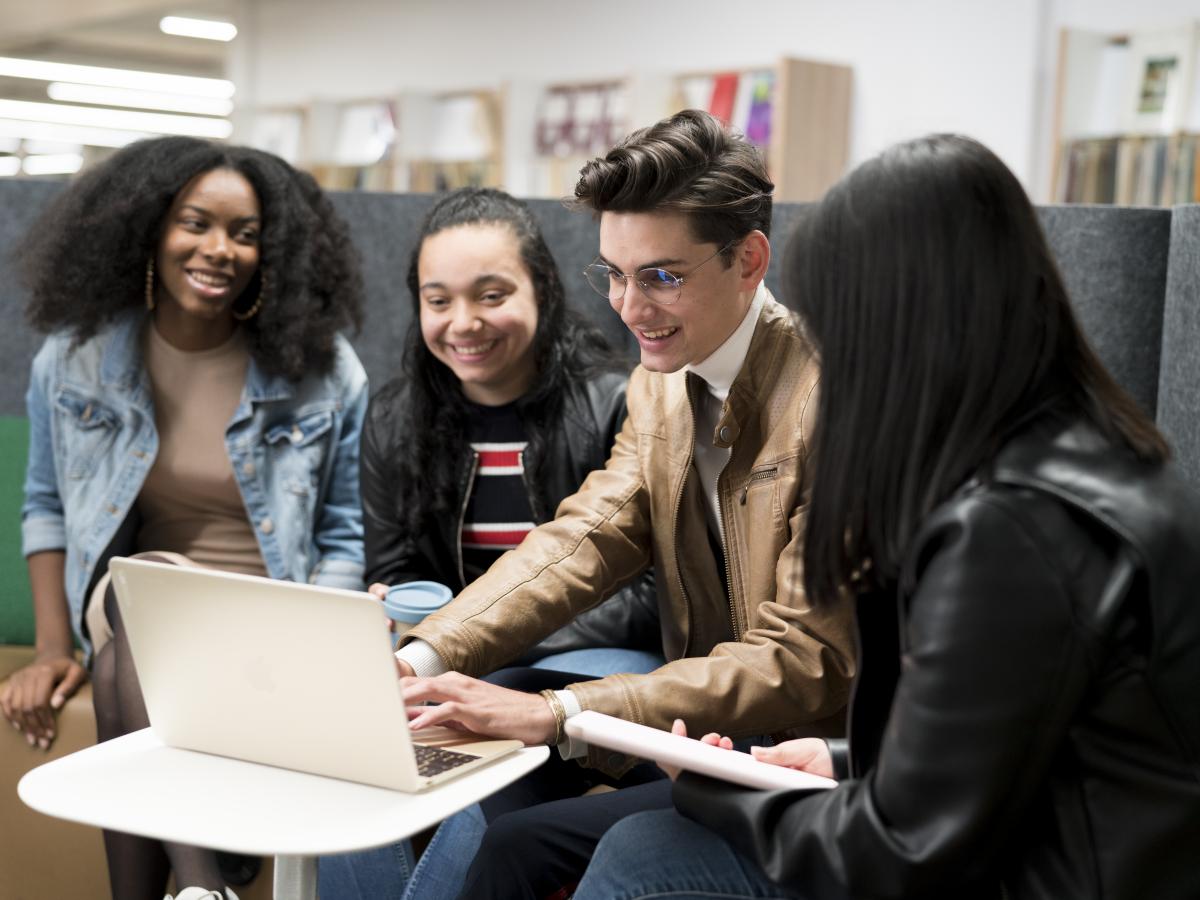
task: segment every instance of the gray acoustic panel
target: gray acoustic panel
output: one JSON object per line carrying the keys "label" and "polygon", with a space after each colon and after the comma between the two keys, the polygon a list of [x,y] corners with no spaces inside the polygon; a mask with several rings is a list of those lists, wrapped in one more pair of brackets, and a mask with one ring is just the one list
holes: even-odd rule
{"label": "gray acoustic panel", "polygon": [[1178,464],[1194,483],[1200,484],[1200,206],[1175,207],[1171,230],[1171,251],[1163,319],[1162,352],[1159,387],[1158,423],[1173,447]]}
{"label": "gray acoustic panel", "polygon": [[765,279],[766,286],[779,301],[791,306],[782,274],[784,255],[793,232],[804,210],[812,208],[816,204],[804,203],[774,204],[770,237],[772,257]]}
{"label": "gray acoustic panel", "polygon": [[24,315],[28,294],[20,278],[17,251],[18,245],[39,213],[61,186],[59,182],[16,179],[0,180],[0,373],[0,415],[25,415],[24,395],[27,387],[30,363],[43,338],[27,326]]}
{"label": "gray acoustic panel", "polygon": [[[1173,339],[1162,332],[1163,298],[1167,290],[1168,241],[1171,233],[1171,213],[1163,210],[1071,206],[1042,208],[1040,215],[1084,327],[1106,364],[1149,412],[1157,410],[1160,348]],[[376,389],[397,371],[403,336],[411,320],[411,305],[405,281],[413,244],[434,196],[346,192],[333,194],[333,202],[349,222],[363,262],[367,291],[364,329],[352,338]],[[13,248],[60,184],[24,180],[0,181],[0,364],[7,377],[0,379],[0,414],[21,414],[29,363],[41,339],[23,323],[26,296],[17,276]],[[589,213],[569,210],[556,200],[529,201],[560,268],[569,303],[589,317],[619,347],[634,352],[633,340],[603,299],[592,293],[579,273],[598,253],[598,225]],[[771,235],[775,255],[767,276],[768,287],[786,303],[780,280],[780,262],[789,234],[805,206],[798,204],[776,204]],[[1175,285],[1193,284],[1183,274],[1193,251],[1179,225],[1176,234],[1179,273],[1171,275]],[[1170,314],[1176,321],[1197,311],[1186,307],[1186,289],[1176,287]],[[1172,410],[1164,410],[1178,444],[1187,425]],[[1193,208],[1180,208],[1182,220],[1192,224],[1197,215]],[[1171,383],[1171,403],[1181,404],[1181,388]],[[1174,371],[1190,364],[1188,358],[1175,353]],[[1172,373],[1163,372],[1164,391]]]}
{"label": "gray acoustic panel", "polygon": [[364,323],[360,333],[348,335],[368,374],[371,392],[375,391],[399,372],[405,333],[412,319],[412,306],[406,282],[410,257],[422,222],[434,199],[433,195],[348,192],[331,193],[333,204],[349,224],[353,241],[360,254],[365,284]]}
{"label": "gray acoustic panel", "polygon": [[1163,300],[1166,290],[1171,224],[1171,210],[1101,206],[1053,206],[1039,208],[1040,218],[1082,327],[1107,368],[1153,418],[1157,408],[1162,330]]}

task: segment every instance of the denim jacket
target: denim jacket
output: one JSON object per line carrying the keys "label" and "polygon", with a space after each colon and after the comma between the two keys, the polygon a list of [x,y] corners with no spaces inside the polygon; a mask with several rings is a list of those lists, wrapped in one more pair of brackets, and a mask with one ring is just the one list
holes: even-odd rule
{"label": "denim jacket", "polygon": [[[145,315],[131,313],[72,351],[70,334],[49,336],[33,362],[27,398],[30,440],[22,520],[23,555],[59,549],[66,552],[65,587],[73,625],[86,653],[91,644],[80,631],[86,591],[112,555],[131,552],[137,516],[129,516],[159,449],[150,381],[143,364],[140,337]],[[295,383],[263,372],[251,357],[241,399],[224,433],[233,472],[270,577],[356,589],[362,588],[363,559],[359,477],[359,435],[367,404],[367,376],[348,342],[338,335],[334,366],[328,375],[310,375]]]}

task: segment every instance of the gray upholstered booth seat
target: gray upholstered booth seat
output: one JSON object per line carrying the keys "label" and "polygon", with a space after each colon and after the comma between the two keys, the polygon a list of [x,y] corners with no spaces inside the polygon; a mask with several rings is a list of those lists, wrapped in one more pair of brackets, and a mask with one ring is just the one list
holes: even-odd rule
{"label": "gray upholstered booth seat", "polygon": [[[1200,312],[1191,300],[1200,281],[1200,207],[1179,207],[1175,211],[1088,206],[1042,207],[1040,215],[1086,332],[1113,373],[1151,414],[1159,414],[1161,390],[1161,419],[1188,471],[1200,480],[1200,434],[1194,388],[1200,361],[1189,349],[1199,336]],[[398,370],[403,337],[411,315],[406,283],[408,259],[423,217],[434,200],[428,195],[336,193],[333,201],[349,222],[363,261],[368,294],[365,327],[353,340],[376,389]],[[12,180],[0,184],[0,416],[22,416],[29,362],[41,339],[26,327],[21,313],[26,299],[16,277],[12,248],[59,186],[48,182]],[[580,273],[597,252],[598,226],[593,217],[554,200],[534,200],[531,204],[561,270],[569,302],[596,323],[618,345],[633,353],[633,340],[602,299],[589,290]],[[767,274],[767,285],[782,298],[779,259],[802,205],[778,204],[771,229],[776,256]],[[1160,372],[1160,351],[1166,355]]]}
{"label": "gray upholstered booth seat", "polygon": [[[362,254],[368,290],[367,319],[369,325],[354,341],[375,389],[397,370],[401,340],[410,317],[411,304],[406,285],[408,260],[420,230],[421,222],[434,200],[430,195],[394,195],[351,193],[336,193],[333,200],[341,213],[349,220],[355,241]],[[587,316],[616,346],[636,355],[636,346],[630,334],[602,297],[595,294],[587,285],[581,272],[598,254],[599,223],[588,213],[570,209],[561,201],[544,199],[528,201],[559,267],[569,304]],[[778,205],[773,218],[772,231],[777,256],[803,207],[797,204]],[[768,287],[781,297],[780,264],[773,261],[766,278]]]}
{"label": "gray upholstered booth seat", "polygon": [[1039,209],[1041,220],[1082,326],[1108,369],[1152,417],[1156,413],[1159,382],[1159,360],[1163,334],[1163,302],[1166,290],[1172,215],[1171,210],[1098,206],[1052,206]]}
{"label": "gray upholstered booth seat", "polygon": [[1170,261],[1165,297],[1157,416],[1159,424],[1174,448],[1177,461],[1195,483],[1200,483],[1200,206],[1190,205],[1174,208],[1171,226]]}
{"label": "gray upholstered booth seat", "polygon": [[[1158,416],[1184,469],[1200,483],[1200,278],[1200,207],[1180,207],[1174,211],[1099,207],[1047,207],[1039,211],[1082,323],[1104,361],[1147,411]],[[42,339],[24,324],[25,294],[18,282],[11,250],[59,185],[0,179],[0,646],[0,679],[31,656],[32,617],[28,583],[20,553],[19,513],[27,428],[23,398],[31,359]],[[397,372],[404,334],[411,318],[406,282],[408,259],[422,220],[433,200],[431,196],[341,193],[333,201],[349,221],[363,261],[368,294],[365,327],[352,340],[376,389]],[[0,728],[0,758],[7,763],[0,775],[0,820],[16,823],[0,847],[0,896],[83,896],[104,882],[102,857],[96,832],[41,817],[19,806],[14,783],[24,770],[50,758],[26,747],[14,731]],[[532,202],[561,270],[569,301],[632,354],[633,341],[605,301],[588,288],[579,273],[597,252],[598,226],[590,215],[569,210],[557,201]],[[90,695],[85,691],[70,701],[63,732],[74,734],[74,745],[64,735],[51,757],[89,742],[92,719]],[[767,274],[767,284],[782,300],[778,259],[803,206],[777,206],[771,231],[776,258]],[[270,882],[264,887],[241,892],[243,897],[263,896]],[[61,857],[78,862],[69,871],[57,862]],[[39,886],[25,893],[25,882]]]}

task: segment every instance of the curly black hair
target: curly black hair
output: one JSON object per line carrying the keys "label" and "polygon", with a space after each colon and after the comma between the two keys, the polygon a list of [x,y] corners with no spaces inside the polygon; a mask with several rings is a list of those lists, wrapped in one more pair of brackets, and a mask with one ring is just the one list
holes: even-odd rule
{"label": "curly black hair", "polygon": [[[461,226],[495,224],[510,228],[517,238],[522,262],[530,275],[539,311],[532,347],[537,376],[531,389],[515,402],[519,416],[530,425],[529,457],[541,459],[541,432],[560,415],[564,393],[577,388],[587,378],[599,372],[629,372],[628,362],[614,352],[602,334],[568,306],[559,271],[534,217],[525,204],[502,191],[488,188],[464,188],[444,196],[428,213],[411,256],[407,279],[413,317],[405,341],[401,375],[383,387],[373,402],[381,406],[376,414],[399,417],[401,425],[391,433],[405,436],[403,447],[396,447],[398,511],[414,534],[427,514],[456,511],[458,466],[467,448],[466,424],[470,411],[459,380],[426,346],[420,330],[419,256],[425,239],[442,231]],[[527,481],[536,505],[542,503],[537,472]]]}
{"label": "curly black hair", "polygon": [[72,333],[76,344],[84,342],[125,311],[143,306],[147,263],[156,251],[166,214],[177,194],[197,176],[219,168],[239,172],[255,189],[262,211],[259,268],[244,295],[258,298],[265,272],[268,286],[259,313],[242,324],[252,356],[263,369],[295,381],[312,371],[326,373],[334,363],[334,335],[345,327],[360,327],[363,287],[358,256],[351,243],[348,228],[312,177],[267,152],[187,137],[165,137],[135,142],[79,177],[54,199],[22,242],[18,252],[31,297],[26,312],[32,326],[42,331],[63,330]]}

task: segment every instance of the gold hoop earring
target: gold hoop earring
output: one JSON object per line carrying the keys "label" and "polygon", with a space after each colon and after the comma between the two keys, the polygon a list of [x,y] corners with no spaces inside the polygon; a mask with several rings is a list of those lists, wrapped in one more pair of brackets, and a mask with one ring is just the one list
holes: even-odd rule
{"label": "gold hoop earring", "polygon": [[265,292],[267,287],[267,279],[265,274],[260,274],[260,291],[258,296],[253,305],[244,312],[232,311],[233,318],[238,321],[246,321],[254,317],[260,310],[262,306]]}
{"label": "gold hoop earring", "polygon": [[153,256],[148,261],[145,280],[145,306],[148,311],[154,311],[156,304],[154,293],[154,284],[155,268]]}

